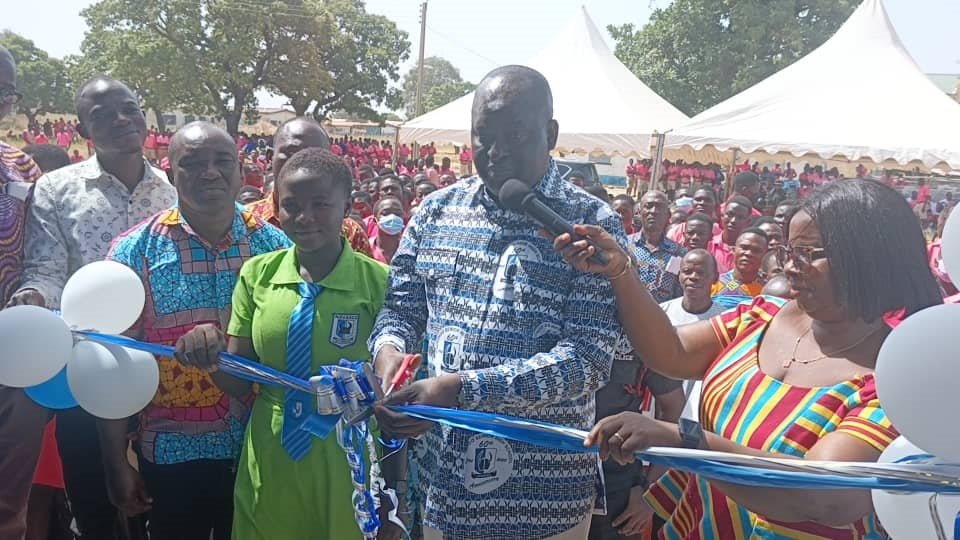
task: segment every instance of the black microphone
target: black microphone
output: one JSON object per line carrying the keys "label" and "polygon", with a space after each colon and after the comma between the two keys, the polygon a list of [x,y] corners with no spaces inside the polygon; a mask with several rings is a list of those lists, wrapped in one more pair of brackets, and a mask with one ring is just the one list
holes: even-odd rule
{"label": "black microphone", "polygon": [[[531,218],[548,231],[555,236],[566,233],[570,234],[574,242],[583,239],[573,231],[573,226],[544,203],[537,196],[528,186],[518,179],[509,179],[501,187],[498,196],[499,201],[508,209],[514,210],[525,214]],[[597,264],[607,265],[610,260],[606,252],[587,238],[588,243],[595,248],[595,253],[588,259]]]}

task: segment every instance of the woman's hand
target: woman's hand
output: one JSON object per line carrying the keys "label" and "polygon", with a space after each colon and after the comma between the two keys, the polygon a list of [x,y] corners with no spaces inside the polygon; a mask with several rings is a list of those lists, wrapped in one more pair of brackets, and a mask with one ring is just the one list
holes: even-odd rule
{"label": "woman's hand", "polygon": [[621,465],[635,461],[635,452],[654,446],[667,446],[680,447],[681,443],[677,425],[653,419],[635,412],[624,412],[616,415],[604,418],[597,423],[584,441],[584,446],[589,448],[599,444],[600,458],[605,460],[611,457]]}
{"label": "woman's hand", "polygon": [[[574,232],[583,238],[574,242],[570,234],[561,234],[553,239],[554,247],[567,262],[582,272],[602,274],[609,278],[614,278],[623,273],[629,263],[630,258],[621,248],[613,237],[599,226],[589,225],[574,225]],[[605,265],[598,264],[588,258],[596,252],[595,247],[585,240],[588,239],[609,254],[609,262]]]}

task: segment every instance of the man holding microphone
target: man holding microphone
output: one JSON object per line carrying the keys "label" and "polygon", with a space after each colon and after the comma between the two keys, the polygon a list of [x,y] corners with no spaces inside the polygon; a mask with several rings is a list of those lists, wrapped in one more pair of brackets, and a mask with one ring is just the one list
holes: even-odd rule
{"label": "man holding microphone", "polygon": [[[490,72],[476,89],[472,112],[472,146],[478,175],[427,197],[408,226],[392,264],[389,293],[369,341],[377,372],[388,384],[408,353],[420,352],[424,335],[428,343],[428,378],[391,393],[386,405],[414,403],[501,413],[586,429],[594,423],[594,392],[608,380],[613,351],[620,331],[609,281],[574,270],[553,251],[549,241],[537,235],[541,225],[524,213],[509,209],[497,198],[505,181],[517,178],[564,221],[599,224],[626,244],[621,220],[609,207],[562,180],[549,154],[558,137],[549,85],[540,73],[522,66],[505,66]],[[426,455],[421,461],[425,538],[532,538],[585,539],[598,491],[597,456],[547,449],[424,422],[378,406],[377,417],[384,430],[398,437],[425,436]]]}

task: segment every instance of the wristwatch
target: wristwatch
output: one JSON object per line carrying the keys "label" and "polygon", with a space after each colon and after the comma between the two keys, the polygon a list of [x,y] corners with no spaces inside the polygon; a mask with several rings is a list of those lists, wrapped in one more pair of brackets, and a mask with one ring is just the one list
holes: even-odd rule
{"label": "wristwatch", "polygon": [[698,449],[702,446],[704,438],[704,433],[700,423],[686,418],[680,418],[678,424],[679,433],[683,448],[692,449]]}

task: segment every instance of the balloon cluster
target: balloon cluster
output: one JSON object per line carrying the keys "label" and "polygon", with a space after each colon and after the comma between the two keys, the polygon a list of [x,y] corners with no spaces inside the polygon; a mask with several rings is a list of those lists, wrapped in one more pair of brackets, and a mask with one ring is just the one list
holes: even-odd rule
{"label": "balloon cluster", "polygon": [[0,311],[0,343],[4,343],[4,353],[0,359],[0,385],[24,388],[28,396],[44,407],[61,409],[79,406],[98,417],[109,419],[126,418],[142,410],[154,396],[159,383],[159,371],[155,357],[148,353],[116,345],[75,338],[73,331],[90,330],[111,334],[122,334],[136,323],[145,304],[145,292],[139,276],[129,268],[113,261],[100,261],[86,265],[73,274],[66,284],[61,297],[61,314],[35,306],[16,306]]}
{"label": "balloon cluster", "polygon": [[[932,463],[960,463],[960,429],[955,428],[955,397],[960,395],[957,384],[960,379],[960,364],[955,357],[957,344],[956,334],[960,328],[960,304],[944,304],[925,309],[908,317],[891,332],[882,345],[876,365],[877,392],[885,413],[902,436],[887,448],[880,457],[881,463],[925,460]],[[960,496],[923,493],[897,493],[874,490],[873,495],[874,507],[885,530],[895,539],[918,539],[950,537],[943,531],[954,531],[960,523]],[[945,225],[942,241],[942,258],[948,272],[960,278],[960,212],[953,212]]]}

